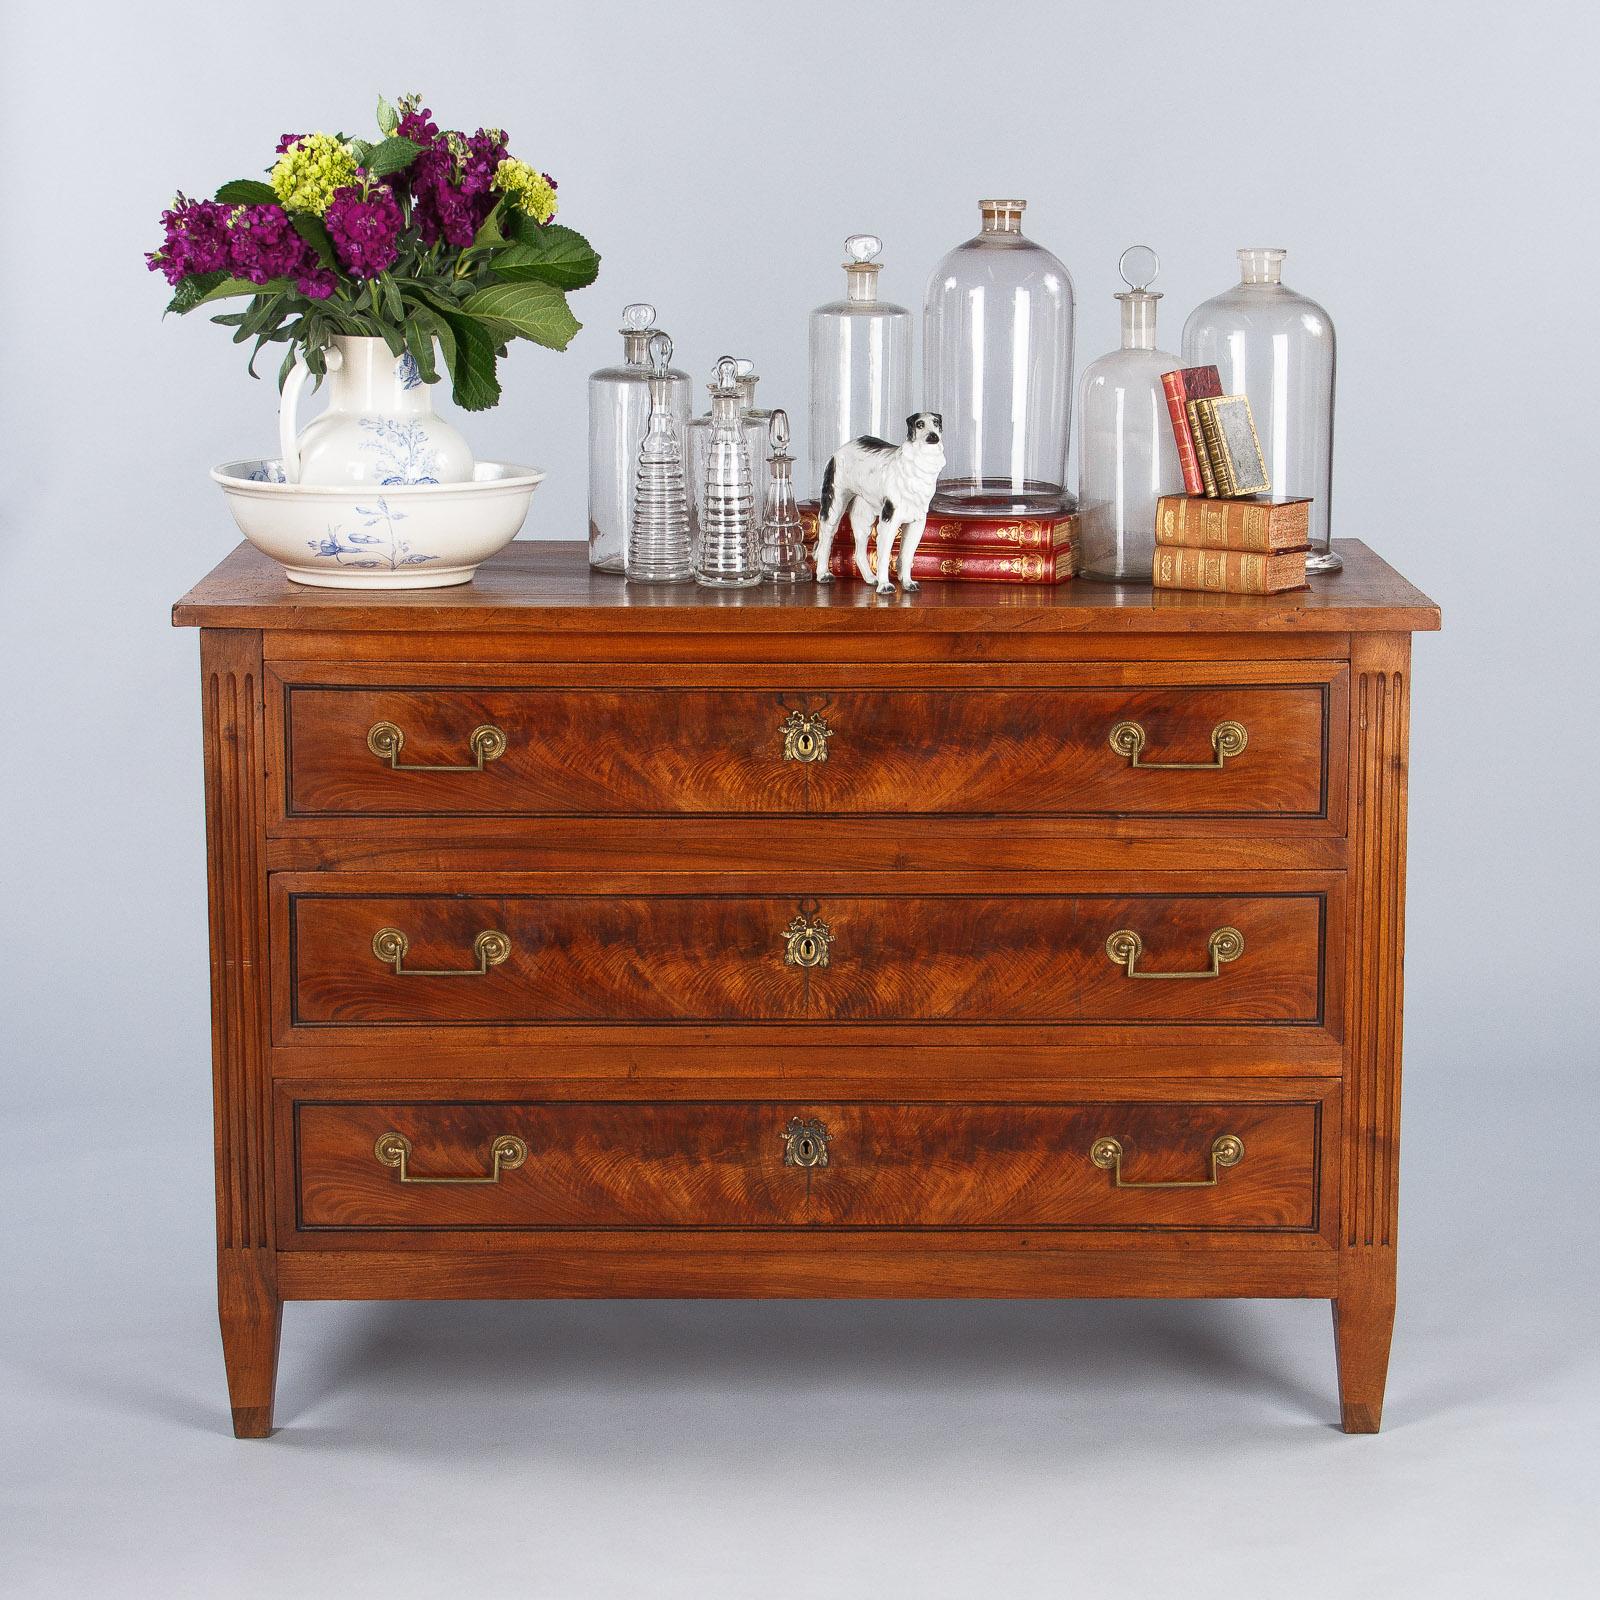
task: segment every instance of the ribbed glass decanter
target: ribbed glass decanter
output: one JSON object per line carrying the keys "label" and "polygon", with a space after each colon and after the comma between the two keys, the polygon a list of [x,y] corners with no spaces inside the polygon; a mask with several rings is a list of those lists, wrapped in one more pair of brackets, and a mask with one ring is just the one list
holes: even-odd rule
{"label": "ribbed glass decanter", "polygon": [[1075,500],[1066,486],[1073,382],[1074,294],[1070,273],[1052,253],[1022,235],[1023,200],[980,201],[982,231],[947,255],[930,278],[924,310],[924,407],[943,413],[947,466],[932,504],[935,511],[1012,515],[1049,514],[1072,509]]}
{"label": "ribbed glass decanter", "polygon": [[1082,576],[1089,579],[1149,582],[1152,576],[1158,501],[1162,495],[1183,493],[1183,480],[1161,377],[1181,365],[1176,355],[1155,349],[1156,313],[1160,294],[1149,289],[1159,270],[1159,258],[1146,246],[1132,246],[1117,263],[1127,291],[1115,295],[1121,310],[1121,347],[1097,359],[1084,373],[1079,411],[1079,533]]}
{"label": "ribbed glass decanter", "polygon": [[793,457],[789,454],[790,432],[787,413],[779,407],[772,412],[769,428],[770,455],[768,465],[769,472],[760,538],[760,569],[766,578],[782,583],[808,581],[813,575],[803,539],[803,529],[796,500],[793,481]]}
{"label": "ribbed glass decanter", "polygon": [[898,444],[905,437],[905,420],[910,411],[911,316],[906,308],[878,299],[877,284],[883,240],[871,235],[853,235],[845,240],[846,298],[825,304],[811,312],[809,334],[809,474],[806,489],[816,498],[829,458],[846,442],[868,434]]}
{"label": "ribbed glass decanter", "polygon": [[1281,283],[1283,248],[1240,248],[1241,283],[1195,308],[1183,330],[1184,365],[1217,365],[1224,393],[1248,395],[1273,497],[1310,497],[1308,572],[1335,572],[1343,560],[1331,550],[1331,493],[1336,337],[1329,315],[1320,305]]}
{"label": "ribbed glass decanter", "polygon": [[[596,370],[589,379],[589,562],[599,570],[621,573],[624,569],[639,446],[647,427],[650,405],[647,348],[654,329],[655,307],[637,302],[623,309],[623,363]],[[690,387],[688,374],[673,370],[666,374],[671,409],[685,425],[690,415]]]}
{"label": "ribbed glass decanter", "polygon": [[715,587],[749,587],[760,582],[749,452],[735,360],[725,357],[718,362],[711,388],[712,404],[698,507],[699,543],[694,575],[699,584]]}
{"label": "ribbed glass decanter", "polygon": [[[758,531],[763,509],[762,500],[768,429],[771,412],[755,407],[755,389],[760,380],[750,358],[719,357],[717,368],[725,361],[734,361],[741,414],[745,415],[746,444],[756,496],[754,518]],[[704,468],[709,444],[712,417],[710,410],[688,422],[685,437],[685,461],[691,506],[699,506],[704,490]]]}
{"label": "ribbed glass decanter", "polygon": [[650,339],[650,411],[646,433],[640,446],[626,567],[629,581],[656,582],[684,581],[694,576],[690,514],[683,468],[679,423],[673,409],[673,385],[669,376],[673,342],[659,331]]}

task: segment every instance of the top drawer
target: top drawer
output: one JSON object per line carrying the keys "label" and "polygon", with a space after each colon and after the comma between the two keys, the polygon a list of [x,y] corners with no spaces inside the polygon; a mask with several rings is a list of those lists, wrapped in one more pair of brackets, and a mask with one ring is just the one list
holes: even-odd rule
{"label": "top drawer", "polygon": [[[412,682],[282,685],[287,816],[459,816],[948,814],[1320,819],[1328,816],[1330,730],[1338,725],[1343,666],[1274,664],[1274,682],[1242,681],[1252,669],[1224,667],[1201,681],[1137,681],[1137,667],[1108,673],[1135,681],[1034,686],[847,686],[789,690],[732,683],[633,684],[606,682],[602,674],[559,686],[474,683],[466,667],[455,681],[423,681],[423,668]],[[1171,679],[1173,669],[1151,666],[1148,676]]]}

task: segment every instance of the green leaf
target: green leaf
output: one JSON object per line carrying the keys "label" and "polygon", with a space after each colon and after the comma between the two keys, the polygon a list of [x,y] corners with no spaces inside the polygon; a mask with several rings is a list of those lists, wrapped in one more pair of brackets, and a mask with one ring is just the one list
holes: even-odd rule
{"label": "green leaf", "polygon": [[453,380],[452,398],[464,411],[488,410],[500,399],[500,388],[495,369],[495,345],[489,334],[468,315],[455,315],[441,318],[453,337],[449,342],[442,341]]}
{"label": "green leaf", "polygon": [[491,257],[490,265],[497,277],[510,282],[544,282],[564,290],[583,288],[594,282],[599,270],[599,257],[582,237],[572,230],[550,225],[551,237],[536,244],[515,243]]}
{"label": "green leaf", "polygon": [[211,291],[228,279],[228,273],[220,272],[190,275],[180,280],[166,308],[166,313],[184,314],[202,304]]}
{"label": "green leaf", "polygon": [[321,266],[338,271],[338,264],[333,245],[325,225],[321,219],[307,213],[296,212],[290,214],[291,224],[302,239],[312,250]]}
{"label": "green leaf", "polygon": [[582,326],[573,316],[560,289],[542,280],[491,285],[469,296],[460,309],[466,316],[508,326],[521,336],[552,349],[564,350]]}
{"label": "green leaf", "polygon": [[[269,291],[268,285],[259,285],[248,280],[229,276],[224,276],[194,304],[199,305],[222,299],[243,296],[252,296]],[[288,280],[271,280],[281,287]]]}
{"label": "green leaf", "polygon": [[215,198],[217,202],[230,205],[261,205],[277,203],[277,194],[268,183],[251,179],[240,179],[224,183],[216,192]]}
{"label": "green leaf", "polygon": [[398,111],[381,93],[377,101],[376,122],[381,133],[387,137],[395,132],[400,120]]}
{"label": "green leaf", "polygon": [[427,312],[413,315],[405,323],[405,337],[407,347],[416,362],[419,373],[425,383],[432,384],[439,380],[434,354],[435,341],[434,324],[437,319]]}
{"label": "green leaf", "polygon": [[358,166],[366,166],[369,158],[376,147],[369,141],[353,138],[344,141],[347,150]]}
{"label": "green leaf", "polygon": [[469,249],[473,251],[499,245],[505,243],[505,236],[501,227],[501,218],[506,205],[502,196],[495,203],[476,232]]}
{"label": "green leaf", "polygon": [[412,140],[391,134],[384,138],[378,145],[369,147],[369,154],[360,163],[373,176],[383,176],[402,171],[411,166],[421,152],[421,147]]}

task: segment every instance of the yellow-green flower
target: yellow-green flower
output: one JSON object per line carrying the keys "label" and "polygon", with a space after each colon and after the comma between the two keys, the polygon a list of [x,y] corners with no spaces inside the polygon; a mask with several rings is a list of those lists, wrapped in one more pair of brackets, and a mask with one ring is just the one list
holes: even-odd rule
{"label": "yellow-green flower", "polygon": [[354,182],[357,174],[357,163],[343,143],[330,134],[315,133],[302,136],[285,150],[271,170],[270,182],[284,210],[307,212],[320,217],[326,212],[336,190]]}
{"label": "yellow-green flower", "polygon": [[524,162],[513,158],[500,160],[495,170],[493,187],[505,196],[513,207],[542,224],[550,221],[557,211],[557,198],[554,184],[548,177]]}

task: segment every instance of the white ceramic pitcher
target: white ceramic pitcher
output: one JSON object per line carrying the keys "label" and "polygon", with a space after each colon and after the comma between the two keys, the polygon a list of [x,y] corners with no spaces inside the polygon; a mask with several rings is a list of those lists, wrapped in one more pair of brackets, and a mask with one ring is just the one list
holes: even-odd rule
{"label": "white ceramic pitcher", "polygon": [[460,431],[434,413],[430,385],[422,380],[416,361],[408,352],[397,358],[380,337],[336,336],[327,351],[329,409],[297,431],[298,404],[311,372],[299,358],[282,390],[279,418],[281,455],[286,482],[320,486],[359,484],[406,485],[467,482],[473,478],[474,458]]}

